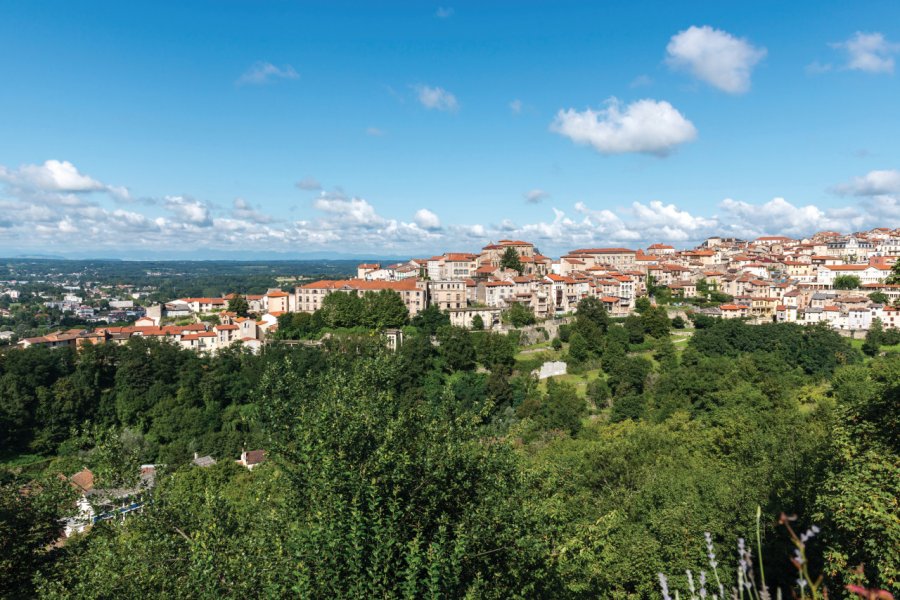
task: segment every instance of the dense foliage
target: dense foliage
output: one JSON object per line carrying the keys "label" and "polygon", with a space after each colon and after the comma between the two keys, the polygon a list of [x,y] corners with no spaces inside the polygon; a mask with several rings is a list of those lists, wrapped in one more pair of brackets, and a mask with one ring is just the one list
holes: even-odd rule
{"label": "dense foliage", "polygon": [[[798,532],[816,522],[822,532],[805,555],[837,599],[845,583],[860,582],[898,592],[900,529],[898,523],[900,354],[867,358],[832,330],[780,324],[753,326],[737,321],[709,320],[689,340],[671,336],[665,311],[648,305],[632,320],[612,323],[601,307],[588,302],[560,332],[559,353],[579,362],[576,374],[540,382],[531,375],[532,359],[517,353],[516,336],[450,327],[438,312],[414,321],[397,353],[387,352],[380,337],[364,331],[333,336],[320,346],[269,347],[262,356],[226,352],[209,359],[148,340],[73,353],[32,349],[0,356],[3,449],[44,454],[52,459],[43,476],[90,466],[104,482],[142,462],[163,463],[151,504],[140,515],[101,524],[51,553],[38,541],[59,508],[58,497],[38,485],[27,499],[46,507],[6,521],[19,531],[11,551],[25,562],[3,564],[0,576],[23,597],[281,597],[656,598],[659,572],[669,573],[672,588],[687,589],[685,571],[706,569],[704,531],[720,549],[754,533],[756,506],[763,508],[761,539],[767,582],[789,593],[797,574],[788,560],[793,548],[775,519],[782,511],[799,515]],[[269,460],[250,472],[233,463],[243,445],[266,448]],[[36,475],[8,474],[3,507],[25,502],[11,493]],[[192,452],[213,453],[221,463],[206,469],[188,464]],[[734,568],[721,569],[724,586],[735,585]],[[734,552],[722,550],[725,565]]]}

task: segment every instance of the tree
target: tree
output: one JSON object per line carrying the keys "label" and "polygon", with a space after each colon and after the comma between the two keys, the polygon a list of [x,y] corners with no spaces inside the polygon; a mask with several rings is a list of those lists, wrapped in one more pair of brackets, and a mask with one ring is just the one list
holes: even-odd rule
{"label": "tree", "polygon": [[644,340],[644,324],[641,317],[637,315],[630,315],[625,319],[624,326],[625,329],[628,333],[629,343],[634,345],[641,344]]}
{"label": "tree", "polygon": [[586,405],[584,399],[580,397],[572,384],[556,381],[551,377],[547,382],[547,392],[541,404],[539,415],[539,420],[543,428],[561,430],[574,436],[581,428],[581,418],[586,412]]}
{"label": "tree", "polygon": [[330,328],[351,328],[362,324],[364,312],[363,299],[355,293],[334,292],[326,296],[322,302],[321,310],[325,321]]}
{"label": "tree", "polygon": [[362,299],[362,322],[370,328],[378,330],[386,328],[399,328],[407,323],[409,316],[408,310],[400,294],[393,290],[386,289],[375,292],[366,292]]}
{"label": "tree", "polygon": [[826,478],[818,487],[815,518],[827,533],[824,572],[839,584],[860,581],[853,573],[857,565],[864,564],[864,577],[876,586],[892,591],[895,596],[900,592],[900,581],[896,578],[900,569],[900,522],[897,518],[897,499],[900,495],[900,427],[900,404],[897,400],[900,389],[900,361],[895,354],[872,360],[868,365],[844,367],[835,374],[832,385],[838,403],[832,419]]}
{"label": "tree", "polygon": [[665,308],[661,306],[657,306],[641,314],[640,319],[644,326],[645,333],[657,339],[669,335],[671,326],[671,322]]}
{"label": "tree", "polygon": [[886,278],[886,283],[893,285],[900,284],[900,261],[896,261],[893,266],[890,275]]}
{"label": "tree", "polygon": [[868,294],[868,298],[874,303],[879,304],[889,304],[890,302],[889,298],[885,293],[878,291]]}
{"label": "tree", "polygon": [[657,339],[653,357],[659,364],[661,368],[667,370],[677,367],[677,354],[673,343],[669,336]]}
{"label": "tree", "polygon": [[883,326],[881,320],[877,318],[874,318],[866,334],[862,348],[862,352],[869,356],[873,356],[877,355],[883,342]]}
{"label": "tree", "polygon": [[249,313],[249,304],[245,297],[239,294],[235,294],[228,302],[228,311],[236,313],[239,317],[247,317]]}
{"label": "tree", "polygon": [[282,571],[299,597],[466,597],[553,596],[546,584],[545,546],[538,532],[530,530],[527,512],[521,501],[522,481],[511,446],[502,442],[483,443],[472,418],[441,419],[420,403],[400,404],[391,396],[390,375],[394,368],[388,355],[356,362],[350,370],[325,372],[311,382],[293,375],[289,364],[269,370],[263,385],[262,414],[274,441],[272,452],[278,457],[291,493],[286,502],[297,517],[289,553],[295,568]]}
{"label": "tree", "polygon": [[500,266],[505,269],[511,269],[517,271],[520,275],[524,272],[524,267],[517,251],[513,246],[508,246],[502,255],[500,261]]}
{"label": "tree", "polygon": [[570,336],[568,354],[570,360],[574,363],[579,364],[587,361],[590,357],[590,352],[586,340],[581,334],[581,333],[577,331]]}
{"label": "tree", "polygon": [[686,322],[684,318],[680,315],[676,315],[671,321],[671,325],[676,329],[684,329],[686,326]]}
{"label": "tree", "polygon": [[479,362],[485,367],[493,371],[500,369],[504,371],[510,369],[514,366],[515,362],[516,345],[513,339],[508,335],[490,332],[486,332],[478,335],[477,352]]}
{"label": "tree", "polygon": [[477,330],[484,330],[484,323],[483,319],[480,314],[476,314],[472,320],[472,329]]}
{"label": "tree", "polygon": [[840,290],[849,290],[858,289],[861,285],[861,281],[859,277],[855,275],[837,275],[833,282],[833,288]]}
{"label": "tree", "polygon": [[523,327],[536,323],[536,319],[532,310],[528,307],[520,303],[513,303],[503,314],[504,319],[514,327]]}
{"label": "tree", "polygon": [[606,332],[609,326],[609,317],[605,307],[599,299],[593,296],[588,296],[579,301],[576,312],[576,323],[587,321],[594,323],[599,328],[602,333]]}
{"label": "tree", "polygon": [[443,361],[446,370],[451,372],[458,371],[473,370],[476,365],[476,353],[474,345],[468,331],[462,328],[453,326],[446,326],[437,331],[439,346],[439,354]]}
{"label": "tree", "polygon": [[4,550],[0,555],[0,595],[7,598],[25,598],[34,597],[33,578],[42,568],[52,563],[59,551],[54,544],[60,534],[60,521],[65,515],[65,511],[74,501],[74,495],[67,482],[61,481],[56,477],[47,477],[24,485],[16,482],[0,482],[0,537],[3,541]]}
{"label": "tree", "polygon": [[450,325],[450,318],[448,314],[440,310],[436,304],[431,304],[421,311],[411,320],[411,325],[416,327],[428,335],[435,335],[438,330],[442,327]]}

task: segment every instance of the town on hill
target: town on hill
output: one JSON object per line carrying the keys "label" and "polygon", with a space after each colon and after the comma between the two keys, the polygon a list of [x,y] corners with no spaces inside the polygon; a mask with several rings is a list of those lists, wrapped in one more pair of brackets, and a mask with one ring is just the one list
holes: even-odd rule
{"label": "town on hill", "polygon": [[[389,264],[359,263],[354,278],[318,280],[256,294],[173,298],[141,307],[130,300],[96,297],[110,309],[105,315],[71,295],[60,301],[46,302],[96,323],[90,327],[57,331],[17,341],[19,346],[76,346],[80,344],[122,343],[134,335],[166,339],[192,350],[212,351],[238,343],[257,352],[265,341],[274,338],[290,313],[316,313],[335,292],[360,296],[373,292],[391,292],[400,297],[410,319],[432,306],[448,315],[453,326],[504,331],[504,315],[511,311],[540,321],[572,313],[583,298],[592,297],[600,301],[611,317],[632,315],[640,298],[689,313],[724,319],[744,319],[751,323],[790,322],[826,325],[851,335],[868,331],[876,321],[885,329],[898,329],[900,282],[895,266],[900,255],[900,229],[878,228],[858,233],[821,232],[804,239],[768,235],[751,240],[711,237],[695,248],[682,250],[657,242],[644,249],[612,248],[578,248],[555,259],[543,255],[530,241],[502,240],[484,246],[479,253],[451,252]],[[112,310],[119,308],[118,321],[133,315],[131,324],[109,326]],[[11,281],[3,293],[13,300],[19,293]]]}

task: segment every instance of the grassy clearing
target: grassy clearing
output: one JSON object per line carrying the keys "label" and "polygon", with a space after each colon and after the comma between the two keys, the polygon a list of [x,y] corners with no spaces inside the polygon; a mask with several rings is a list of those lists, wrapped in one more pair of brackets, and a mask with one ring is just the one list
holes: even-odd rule
{"label": "grassy clearing", "polygon": [[[895,345],[881,345],[880,351],[886,353],[900,353],[900,343]],[[850,339],[849,342],[851,346],[857,349],[861,350],[864,343],[864,339]]]}
{"label": "grassy clearing", "polygon": [[[599,378],[602,373],[601,369],[593,369],[581,374],[569,374],[553,377],[554,381],[568,383],[574,386],[577,392],[580,397],[586,397],[587,387],[590,382]],[[539,381],[538,387],[542,392],[546,391],[547,379]]]}

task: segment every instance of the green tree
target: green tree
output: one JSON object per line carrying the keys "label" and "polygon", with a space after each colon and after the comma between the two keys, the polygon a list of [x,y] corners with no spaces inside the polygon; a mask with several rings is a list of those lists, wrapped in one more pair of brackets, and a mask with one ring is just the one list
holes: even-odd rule
{"label": "green tree", "polygon": [[586,321],[594,324],[600,329],[601,333],[605,333],[609,326],[609,317],[605,307],[599,299],[593,296],[588,296],[579,301],[576,312],[576,324],[580,322],[582,323]]}
{"label": "green tree", "polygon": [[630,315],[625,319],[624,326],[625,329],[628,333],[628,342],[635,345],[640,344],[644,341],[644,324],[641,317],[637,315]]}
{"label": "green tree", "polygon": [[477,330],[484,330],[484,322],[480,314],[476,314],[472,320],[472,329]]}
{"label": "green tree", "polygon": [[393,290],[382,290],[377,292],[367,292],[362,299],[362,322],[370,328],[378,330],[386,328],[399,328],[406,324],[409,318],[408,310],[399,293]]}
{"label": "green tree", "polygon": [[431,304],[421,311],[410,321],[412,325],[429,335],[435,335],[438,330],[442,327],[450,325],[450,318],[448,314],[440,310],[436,304]]}
{"label": "green tree", "polygon": [[539,420],[543,428],[561,430],[574,436],[581,428],[581,419],[586,412],[586,405],[584,399],[580,397],[572,384],[556,381],[551,377],[547,382],[547,392],[541,404],[539,415]]}
{"label": "green tree", "polygon": [[833,385],[838,404],[833,418],[827,474],[819,489],[814,517],[826,532],[825,573],[839,584],[861,581],[852,572],[857,565],[864,564],[864,578],[875,586],[890,590],[896,595],[900,590],[900,522],[897,518],[897,499],[900,495],[900,404],[900,361],[895,354],[873,360],[868,366],[845,367],[835,374]]}
{"label": "green tree", "polygon": [[501,256],[500,263],[501,268],[516,270],[520,275],[524,272],[524,267],[517,251],[514,247],[510,246],[509,245]]}
{"label": "green tree", "polygon": [[3,541],[3,551],[0,555],[0,596],[7,598],[27,598],[34,597],[33,581],[38,572],[52,564],[61,551],[54,545],[60,534],[60,521],[76,499],[68,483],[51,476],[23,484],[14,481],[0,482],[0,537]]}
{"label": "green tree", "polygon": [[363,324],[365,310],[362,298],[355,293],[336,292],[327,295],[323,301],[321,309],[325,323],[331,328],[352,328]]}
{"label": "green tree", "polygon": [[665,308],[661,306],[657,306],[641,314],[640,319],[644,326],[644,330],[646,334],[658,339],[669,335],[671,327],[671,323]]}
{"label": "green tree", "polygon": [[235,294],[228,302],[228,311],[236,313],[239,317],[247,317],[249,313],[249,304],[245,297],[239,294]]}
{"label": "green tree", "polygon": [[570,359],[573,363],[578,364],[582,363],[588,360],[591,356],[589,347],[585,339],[580,332],[577,331],[570,336],[568,354]]}
{"label": "green tree", "polygon": [[503,370],[511,369],[515,364],[516,345],[514,340],[508,335],[490,332],[486,332],[478,335],[476,347],[478,360],[482,365],[493,371],[498,369]]}
{"label": "green tree", "polygon": [[516,328],[527,326],[536,323],[536,318],[531,308],[519,303],[513,303],[503,314],[504,320]]}
{"label": "green tree", "polygon": [[855,275],[837,275],[833,282],[833,288],[840,290],[849,290],[858,289],[861,285],[861,281],[859,277]]}
{"label": "green tree", "polygon": [[291,546],[294,569],[284,570],[300,597],[535,597],[553,595],[546,585],[543,542],[530,527],[520,499],[523,480],[510,447],[504,443],[483,443],[471,418],[440,419],[419,403],[400,404],[391,395],[390,375],[394,370],[389,356],[357,361],[350,370],[326,372],[315,382],[293,376],[289,365],[270,370],[263,385],[263,418],[274,439],[273,453],[283,458],[281,464],[292,491],[287,505],[298,517]]}
{"label": "green tree", "polygon": [[868,297],[873,303],[880,304],[889,304],[890,302],[889,298],[885,293],[878,291],[869,294]]}
{"label": "green tree", "polygon": [[451,372],[458,371],[473,370],[476,365],[476,351],[469,332],[463,328],[452,326],[446,326],[437,331],[437,337],[439,345],[438,351],[446,370]]}
{"label": "green tree", "polygon": [[874,318],[866,334],[864,342],[862,346],[862,352],[869,356],[874,356],[878,353],[883,342],[883,328],[881,320],[877,318]]}

